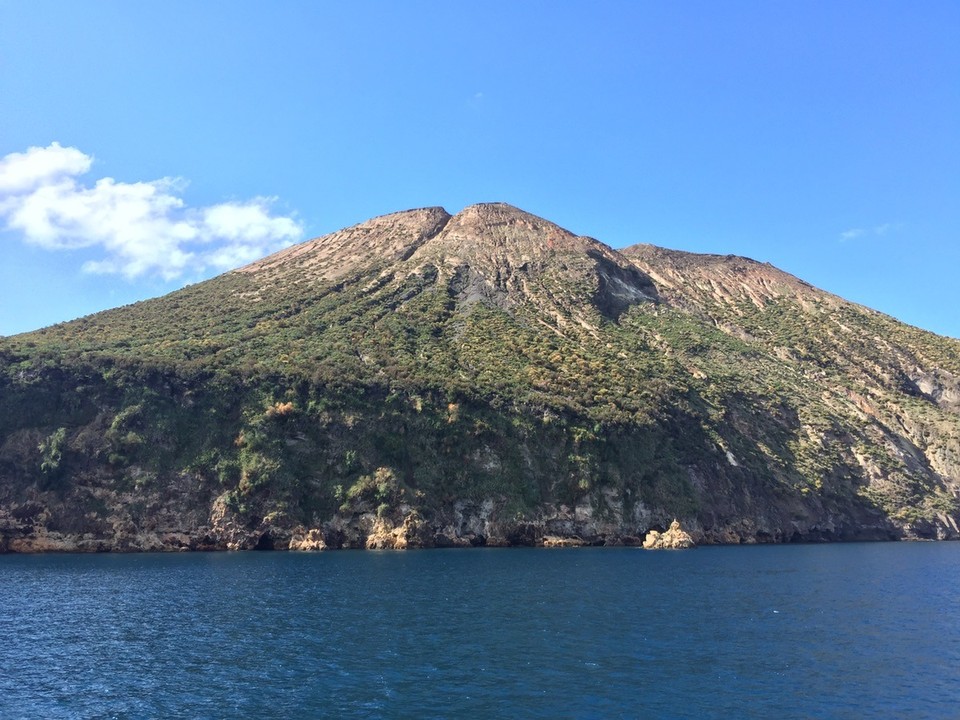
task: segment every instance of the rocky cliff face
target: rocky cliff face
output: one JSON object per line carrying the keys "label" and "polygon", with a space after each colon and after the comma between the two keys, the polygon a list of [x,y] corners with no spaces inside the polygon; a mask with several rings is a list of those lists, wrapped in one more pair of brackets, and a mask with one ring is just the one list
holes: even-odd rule
{"label": "rocky cliff face", "polygon": [[620,252],[505,204],[484,204],[452,215],[437,207],[387,215],[286,250],[236,271],[158,299],[0,341],[0,551],[99,550],[396,548],[471,545],[639,544],[649,530],[664,531],[676,516],[697,543],[958,537],[960,484],[960,345],[829,295],[773,267],[742,258],[694,255],[640,244]]}

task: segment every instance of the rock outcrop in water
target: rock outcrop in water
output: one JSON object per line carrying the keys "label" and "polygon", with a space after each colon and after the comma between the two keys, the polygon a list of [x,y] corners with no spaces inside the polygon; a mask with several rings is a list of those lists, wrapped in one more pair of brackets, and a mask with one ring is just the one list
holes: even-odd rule
{"label": "rock outcrop in water", "polygon": [[494,203],[470,207],[455,215],[435,207],[387,215],[309,242],[161,298],[0,341],[0,551],[401,548],[494,545],[639,544],[648,531],[678,518],[697,543],[776,542],[960,537],[960,342],[925,332],[826,293],[768,265],[733,256],[704,256],[639,245],[619,251],[512,207]]}
{"label": "rock outcrop in water", "polygon": [[681,526],[678,520],[674,519],[669,528],[662,533],[656,530],[649,531],[643,543],[643,549],[688,549],[697,546],[693,539]]}

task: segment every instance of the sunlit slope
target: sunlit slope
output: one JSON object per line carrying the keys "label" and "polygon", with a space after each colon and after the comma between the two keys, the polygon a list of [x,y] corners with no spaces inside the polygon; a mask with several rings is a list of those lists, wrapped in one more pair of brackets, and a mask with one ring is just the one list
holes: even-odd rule
{"label": "sunlit slope", "polygon": [[[739,257],[694,255],[639,244],[623,251],[642,269],[653,275],[661,292],[671,305],[702,319],[771,360],[755,380],[765,382],[795,408],[801,428],[794,441],[803,474],[821,482],[838,469],[867,482],[860,490],[891,514],[914,518],[925,511],[953,507],[947,496],[956,497],[960,475],[960,438],[957,419],[960,412],[960,343],[898,322],[890,317],[819,290],[771,266]],[[694,353],[687,353],[685,361],[692,372],[718,370],[720,362],[701,363]],[[755,374],[752,365],[742,364],[739,374],[745,384]],[[938,480],[944,482],[941,493],[936,491]]]}

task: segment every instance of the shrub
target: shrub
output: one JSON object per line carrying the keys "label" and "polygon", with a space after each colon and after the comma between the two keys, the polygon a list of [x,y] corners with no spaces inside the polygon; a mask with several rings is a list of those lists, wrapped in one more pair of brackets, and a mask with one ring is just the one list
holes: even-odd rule
{"label": "shrub", "polygon": [[60,427],[47,438],[39,443],[38,448],[41,455],[40,469],[43,474],[49,477],[57,474],[60,470],[60,465],[65,444],[66,434],[66,428]]}

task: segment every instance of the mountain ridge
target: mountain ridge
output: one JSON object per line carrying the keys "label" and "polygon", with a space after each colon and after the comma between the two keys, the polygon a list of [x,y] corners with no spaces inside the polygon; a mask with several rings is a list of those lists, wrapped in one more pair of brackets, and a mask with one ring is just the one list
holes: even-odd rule
{"label": "mountain ridge", "polygon": [[299,245],[167,296],[0,341],[0,550],[95,549],[409,547],[478,544],[542,544],[547,537],[592,544],[630,543],[679,516],[700,542],[777,542],[831,539],[957,538],[960,489],[960,342],[921,331],[825,292],[768,264],[731,256],[704,256],[640,244],[618,250],[503,203],[482,203],[452,214],[435,206],[384,215]]}

